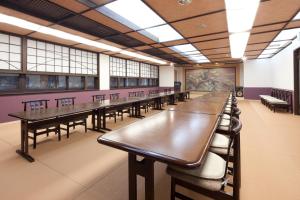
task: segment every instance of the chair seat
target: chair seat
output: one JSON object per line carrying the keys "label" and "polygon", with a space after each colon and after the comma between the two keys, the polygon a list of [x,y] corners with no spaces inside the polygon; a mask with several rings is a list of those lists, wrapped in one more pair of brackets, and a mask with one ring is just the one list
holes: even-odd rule
{"label": "chair seat", "polygon": [[228,136],[222,134],[216,133],[215,132],[213,140],[211,144],[211,147],[224,148],[226,148],[227,149],[230,143],[230,140]]}
{"label": "chair seat", "polygon": [[[209,151],[219,155],[227,155],[227,150],[229,149],[225,148],[220,148],[214,147],[210,147]],[[230,154],[228,155],[233,156],[234,153],[233,148],[230,148]]]}
{"label": "chair seat", "polygon": [[221,119],[220,124],[218,125],[223,126],[230,126],[230,120],[226,119]]}
{"label": "chair seat", "polygon": [[188,169],[174,166],[170,166],[168,167],[180,173],[191,176],[195,178],[210,179],[216,180],[221,179],[224,177],[226,170],[226,161],[221,157],[216,154],[209,152],[208,151],[206,158],[204,162],[200,167],[193,169]]}
{"label": "chair seat", "polygon": [[230,120],[231,118],[231,116],[227,114],[223,114],[221,118],[221,119],[225,119]]}
{"label": "chair seat", "polygon": [[223,185],[225,184],[223,180],[221,179],[215,180],[211,180],[199,178],[193,176],[187,175],[172,169],[173,168],[169,167],[167,169],[167,173],[171,176],[175,178],[189,183],[193,185],[200,186],[198,187],[204,188],[211,191],[220,191]]}

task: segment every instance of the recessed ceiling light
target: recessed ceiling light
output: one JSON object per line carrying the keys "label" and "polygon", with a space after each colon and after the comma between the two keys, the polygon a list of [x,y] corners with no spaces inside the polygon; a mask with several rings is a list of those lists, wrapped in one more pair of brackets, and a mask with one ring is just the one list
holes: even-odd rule
{"label": "recessed ceiling light", "polygon": [[178,0],[178,3],[181,5],[187,5],[191,3],[193,1],[191,0]]}
{"label": "recessed ceiling light", "polygon": [[72,41],[90,46],[110,51],[114,52],[118,52],[122,54],[127,55],[160,64],[167,64],[167,62],[147,56],[140,54],[122,50],[122,49],[100,42],[95,41],[76,35],[72,34],[52,28],[41,25],[34,23],[15,17],[7,15],[0,13],[0,23],[3,23],[15,26],[37,32],[49,35],[66,40]]}
{"label": "recessed ceiling light", "polygon": [[300,20],[300,10],[295,17],[294,16],[293,21],[296,20]]}

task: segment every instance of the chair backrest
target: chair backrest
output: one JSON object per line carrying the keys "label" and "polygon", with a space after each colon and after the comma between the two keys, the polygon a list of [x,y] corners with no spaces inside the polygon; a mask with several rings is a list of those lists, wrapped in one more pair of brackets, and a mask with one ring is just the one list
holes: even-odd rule
{"label": "chair backrest", "polygon": [[143,97],[144,95],[144,91],[138,91],[137,93],[137,97]]}
{"label": "chair backrest", "polygon": [[75,97],[67,97],[65,98],[61,98],[55,99],[56,101],[56,107],[61,107],[74,105],[75,103]]}
{"label": "chair backrest", "polygon": [[93,102],[103,102],[105,100],[105,96],[107,95],[104,94],[100,94],[102,95],[95,95],[91,96],[93,97]]}
{"label": "chair backrest", "polygon": [[136,97],[137,96],[137,92],[128,92],[128,96],[131,97]]}
{"label": "chair backrest", "polygon": [[22,104],[24,104],[24,109],[22,110],[26,111],[29,110],[33,111],[38,110],[47,109],[48,107],[48,101],[50,100],[46,100],[42,99],[43,100],[37,100],[23,101]]}
{"label": "chair backrest", "polygon": [[110,100],[115,100],[119,99],[119,94],[121,93],[112,93],[114,94],[110,94]]}
{"label": "chair backrest", "polygon": [[[227,149],[226,162],[226,169],[228,168],[228,164],[230,159],[230,156],[231,146],[232,148],[234,141],[236,146],[237,144],[236,142],[240,143],[239,142],[239,135],[242,128],[242,124],[240,120],[235,117],[232,117],[230,127],[230,141],[229,145]],[[226,174],[225,172],[224,177],[225,179]],[[239,146],[239,144],[237,145]]]}

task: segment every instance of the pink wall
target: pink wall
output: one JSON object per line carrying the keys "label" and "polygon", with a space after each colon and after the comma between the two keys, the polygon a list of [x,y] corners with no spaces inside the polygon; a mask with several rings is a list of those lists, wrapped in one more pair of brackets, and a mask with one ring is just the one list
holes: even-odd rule
{"label": "pink wall", "polygon": [[87,102],[91,102],[92,100],[92,95],[101,94],[106,94],[106,98],[109,98],[109,94],[114,93],[120,93],[120,97],[127,97],[129,91],[144,91],[145,94],[148,94],[148,91],[151,90],[159,89],[163,91],[164,87],[154,87],[150,88],[144,88],[126,89],[112,90],[86,91],[70,92],[58,93],[36,94],[13,95],[7,96],[0,96],[0,123],[2,122],[6,122],[16,120],[16,118],[9,117],[8,114],[11,113],[18,112],[23,110],[23,106],[22,101],[41,99],[48,99],[50,100],[49,105],[49,107],[54,107],[55,105],[55,99],[57,98],[68,97],[76,97],[75,102],[75,104]]}

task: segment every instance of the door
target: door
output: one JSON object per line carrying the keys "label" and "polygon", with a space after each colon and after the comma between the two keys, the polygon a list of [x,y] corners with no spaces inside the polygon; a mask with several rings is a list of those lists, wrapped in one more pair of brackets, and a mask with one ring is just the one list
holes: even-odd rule
{"label": "door", "polygon": [[300,115],[300,48],[299,48],[294,51],[294,105],[295,107],[294,112],[296,115]]}

